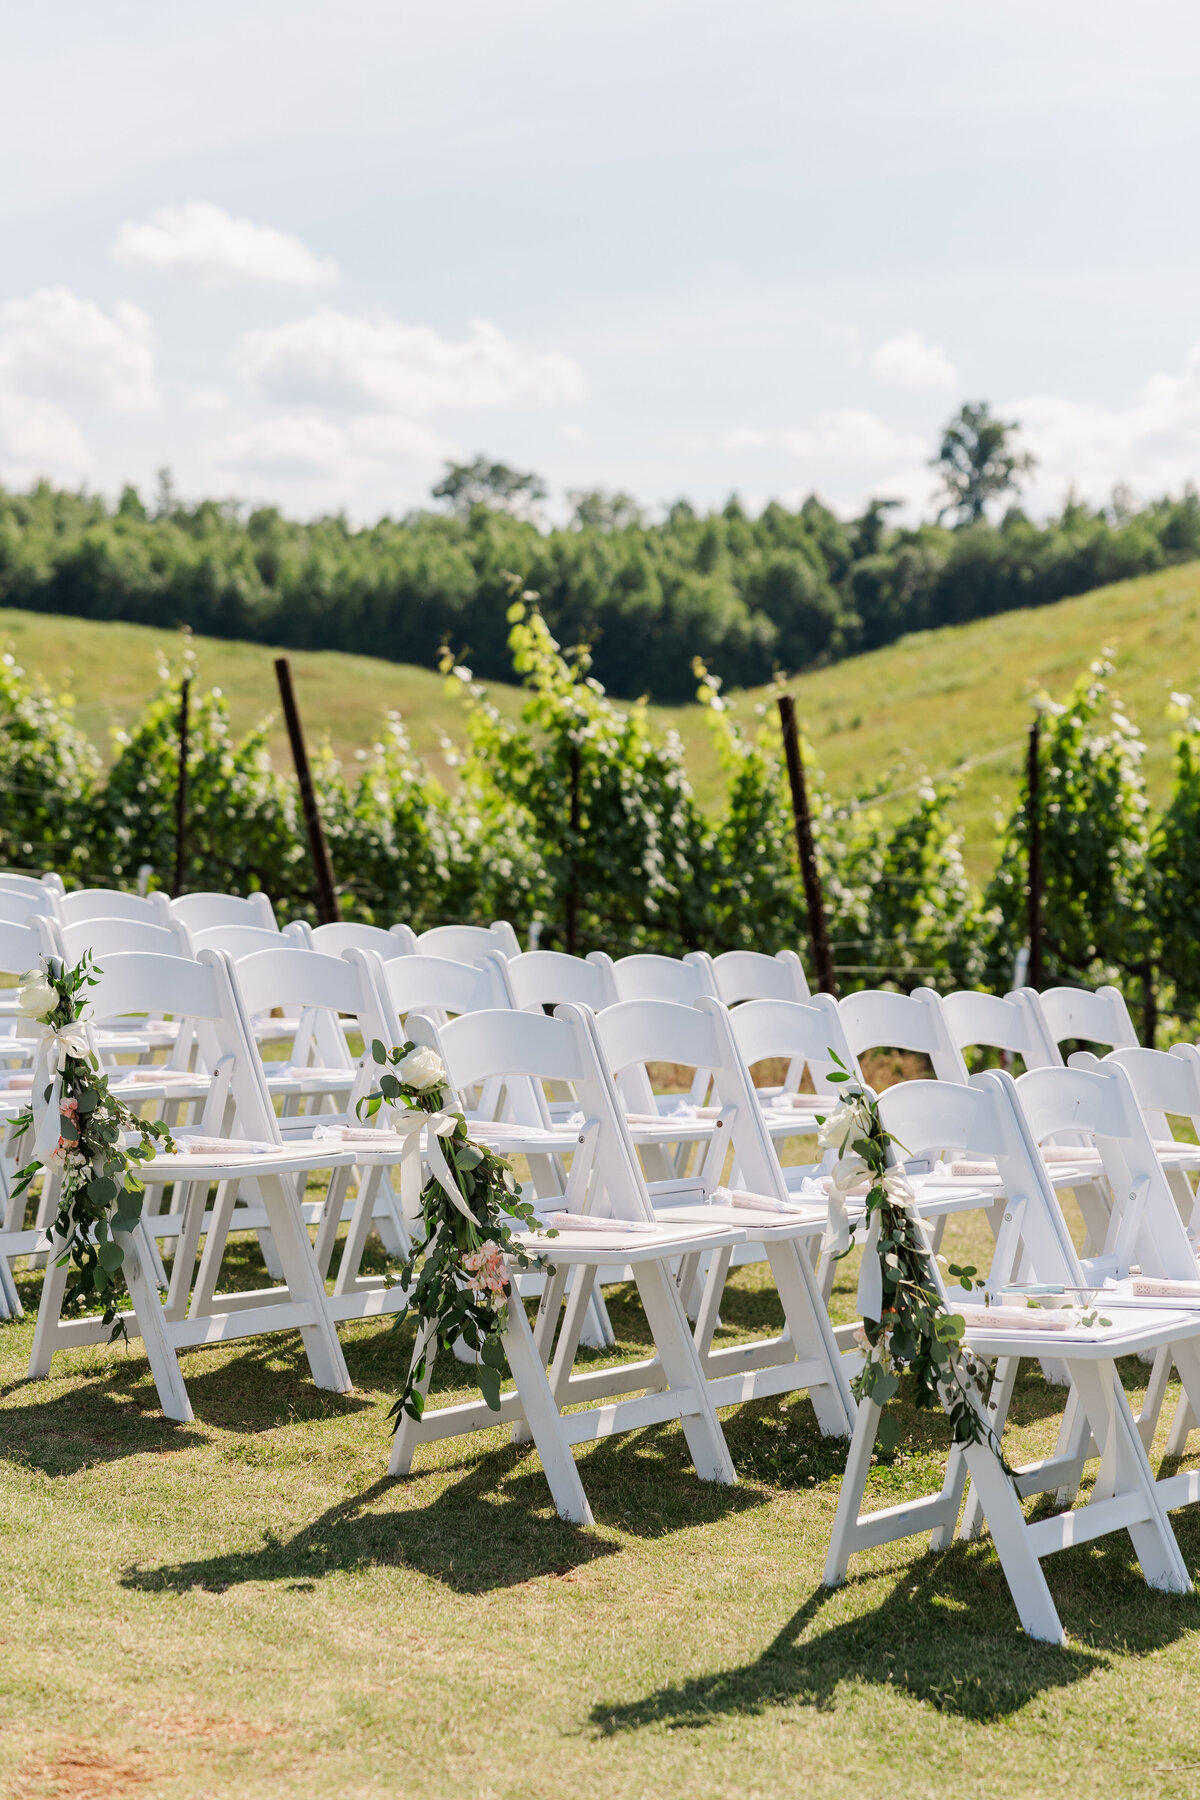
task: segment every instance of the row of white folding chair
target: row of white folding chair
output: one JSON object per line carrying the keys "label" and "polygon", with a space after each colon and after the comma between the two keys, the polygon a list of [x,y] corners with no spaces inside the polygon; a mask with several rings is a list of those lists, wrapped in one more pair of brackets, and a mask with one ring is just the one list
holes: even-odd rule
{"label": "row of white folding chair", "polygon": [[[281,1288],[253,1294],[209,1295],[206,1305],[168,1316],[159,1297],[155,1273],[156,1260],[148,1223],[121,1237],[133,1313],[125,1319],[128,1332],[143,1337],[164,1411],[172,1418],[192,1417],[177,1357],[181,1347],[299,1327],[316,1384],[345,1392],[351,1385],[336,1333],[334,1318],[290,1181],[296,1174],[353,1162],[353,1154],[334,1145],[285,1145],[237,989],[231,959],[219,952],[202,949],[196,960],[143,953],[113,954],[103,966],[94,994],[98,1013],[142,1012],[159,1007],[192,1021],[207,1040],[207,1059],[222,1079],[212,1088],[217,1100],[193,1152],[186,1131],[179,1154],[158,1156],[138,1172],[149,1187],[172,1184],[184,1190],[180,1209],[203,1224],[210,1185],[218,1184],[217,1207],[231,1185],[253,1185],[286,1276]],[[98,1319],[63,1320],[60,1312],[66,1273],[51,1255],[39,1307],[29,1374],[46,1375],[55,1350],[107,1340],[108,1330]],[[225,1138],[230,1129],[267,1148],[265,1153],[208,1147],[207,1134]],[[36,1248],[49,1247],[43,1233]]]}
{"label": "row of white folding chair", "polygon": [[[586,1206],[595,1223],[589,1232],[564,1229],[561,1237],[544,1245],[556,1272],[543,1297],[533,1344],[539,1368],[550,1357],[549,1395],[556,1420],[562,1408],[601,1398],[606,1404],[558,1420],[565,1441],[577,1442],[681,1415],[698,1468],[726,1481],[734,1477],[712,1409],[754,1392],[755,1370],[712,1373],[684,1323],[667,1260],[732,1249],[748,1230],[775,1232],[774,1252],[790,1264],[791,1280],[784,1283],[789,1324],[796,1336],[788,1375],[766,1391],[809,1385],[826,1429],[844,1431],[848,1425],[845,1378],[808,1265],[794,1246],[798,1228],[813,1224],[782,1213],[700,1206],[701,1188],[679,1193],[680,1205],[668,1216],[656,1212],[640,1170],[616,1091],[595,1040],[595,1017],[581,1007],[566,1005],[552,1019],[510,1010],[464,1014],[442,1027],[418,1014],[407,1026],[417,1040],[437,1047],[455,1087],[569,1080],[578,1094],[586,1123],[577,1129],[571,1155],[592,1164],[592,1181],[586,1188],[573,1167],[563,1194],[538,1194],[535,1204],[552,1217]],[[655,1355],[621,1379],[604,1372],[573,1375],[579,1327],[597,1269],[618,1258],[627,1263],[639,1287],[655,1343]],[[421,1422],[403,1420],[393,1453],[392,1471],[405,1471],[418,1443],[495,1423],[495,1414],[474,1402],[463,1407],[427,1409]],[[759,1108],[744,1087],[735,1099],[725,1081],[742,1079],[716,1052],[715,1035],[703,1044],[722,1065],[720,1077],[730,1130],[737,1133],[741,1159],[751,1165],[756,1132],[763,1182],[771,1178]],[[543,1443],[538,1423],[523,1404],[521,1374],[513,1364],[518,1381],[500,1411]],[[713,1027],[700,1014],[671,1007],[693,1043]],[[570,1268],[577,1273],[556,1345],[554,1340]],[[521,1149],[520,1132],[505,1135],[505,1149]],[[799,1361],[807,1333],[812,1335],[812,1354]],[[640,1399],[610,1398],[641,1389]],[[612,1217],[611,1236],[598,1222]]]}
{"label": "row of white folding chair", "polygon": [[[205,1191],[211,1181],[251,1180],[257,1185],[289,1271],[285,1290],[245,1296],[209,1295],[183,1317],[178,1304],[165,1311],[146,1272],[145,1231],[140,1228],[124,1242],[135,1311],[127,1326],[144,1337],[165,1408],[175,1417],[191,1416],[176,1354],[186,1344],[296,1326],[306,1330],[314,1375],[324,1386],[349,1386],[333,1326],[337,1318],[384,1310],[388,1296],[349,1296],[349,1305],[326,1299],[316,1260],[284,1180],[294,1168],[345,1167],[368,1152],[284,1145],[257,1064],[232,962],[214,951],[201,951],[198,962],[142,955],[112,955],[98,989],[99,1004],[132,1007],[152,993],[217,1035],[221,1064],[229,1067],[231,1107],[238,1126],[273,1146],[269,1154],[248,1164],[234,1151],[157,1158],[144,1172],[149,1183],[187,1179],[192,1228],[185,1250],[193,1256],[204,1228],[217,1256],[223,1248],[220,1218],[205,1215]],[[598,1129],[585,1134],[606,1212],[646,1227],[624,1253],[634,1261],[660,1358],[662,1393],[600,1409],[590,1425],[558,1419],[542,1365],[529,1356],[530,1335],[519,1300],[510,1309],[509,1349],[520,1398],[509,1408],[536,1436],[561,1512],[578,1519],[589,1516],[567,1444],[668,1417],[681,1417],[700,1474],[712,1480],[735,1479],[708,1390],[670,1278],[669,1261],[688,1249],[737,1241],[741,1231],[694,1224],[654,1226],[610,1088],[604,1079],[582,1014],[565,1036],[559,1021],[529,1019],[511,1010],[467,1015],[455,1025],[499,1020],[501,1038],[519,1037],[498,1050],[494,1067],[466,1072],[464,1085],[527,1067],[530,1031],[549,1046],[546,1074],[567,1073],[585,1087]],[[309,951],[268,951],[243,963],[241,980],[252,1000],[265,998],[255,965],[289,959],[310,1000],[338,1010],[368,1010],[361,983],[367,958],[350,959],[332,960]],[[55,1348],[96,1340],[97,1322],[61,1320],[61,1271],[51,1272],[39,1316],[31,1374],[45,1373]],[[569,1230],[553,1243],[556,1270],[594,1264],[600,1252],[591,1233],[574,1242]],[[585,1190],[578,1179],[562,1204],[577,1205]],[[377,995],[369,1002],[376,1026],[387,1027]]]}
{"label": "row of white folding chair", "polygon": [[[1074,1328],[1053,1334],[1056,1351],[1068,1364],[1078,1425],[1067,1449],[1019,1472],[1015,1491],[985,1444],[951,1451],[941,1492],[931,1497],[859,1516],[880,1409],[861,1401],[826,1567],[827,1584],[843,1581],[850,1553],[930,1530],[937,1548],[953,1538],[967,1473],[974,1485],[968,1512],[972,1529],[986,1519],[1023,1623],[1032,1636],[1062,1642],[1064,1632],[1039,1563],[1051,1551],[1127,1528],[1150,1586],[1184,1592],[1192,1585],[1168,1520],[1168,1508],[1196,1498],[1194,1476],[1156,1484],[1115,1367],[1115,1357],[1170,1343],[1192,1392],[1200,1381],[1200,1314],[1105,1296],[1103,1306],[1112,1328]],[[992,1276],[995,1299],[1024,1254],[1040,1282],[1061,1284],[1069,1292],[1085,1287],[1089,1273],[1080,1265],[1037,1145],[1069,1126],[1090,1129],[1108,1159],[1113,1180],[1136,1170],[1149,1195],[1156,1171],[1149,1136],[1123,1069],[1088,1072],[1057,1068],[1027,1072],[1017,1083],[998,1070],[975,1077],[968,1087],[942,1081],[900,1083],[880,1096],[880,1113],[891,1135],[917,1153],[947,1150],[997,1161],[1009,1196]],[[992,1313],[969,1313],[968,1341],[979,1354],[1000,1357],[986,1415],[997,1432],[1003,1432],[1015,1364],[1040,1334],[1006,1322],[1000,1306]],[[1163,1189],[1124,1234],[1160,1273],[1196,1266],[1181,1227],[1162,1204]],[[1076,1483],[1082,1453],[1088,1449],[1101,1454],[1101,1473],[1089,1505],[1028,1524],[1018,1497]]]}
{"label": "row of white folding chair", "polygon": [[[1113,1052],[1101,1062],[1087,1053],[1072,1059],[1072,1067],[1027,1072],[1016,1083],[1017,1095],[1042,1153],[1066,1131],[1086,1137],[1093,1149],[1113,1205],[1099,1254],[1081,1258],[1082,1280],[1096,1284],[1110,1278],[1125,1283],[1131,1271],[1174,1288],[1174,1298],[1142,1300],[1141,1306],[1188,1305],[1200,1309],[1200,1272],[1196,1261],[1194,1204],[1182,1212],[1152,1137],[1153,1117],[1171,1111],[1200,1125],[1200,1058],[1194,1046],[1179,1046],[1171,1053],[1138,1049]],[[1200,1319],[1200,1310],[1192,1311],[1181,1351],[1175,1337],[1160,1341],[1137,1426],[1147,1451],[1152,1443],[1173,1361],[1183,1382],[1183,1395],[1168,1440],[1168,1456],[1182,1455],[1200,1402],[1200,1362],[1190,1339],[1190,1326]],[[1056,1457],[1024,1485],[1026,1493],[1056,1488],[1063,1499],[1076,1491],[1090,1445],[1088,1425],[1074,1392],[1063,1421]],[[994,1417],[1003,1425],[1019,1360],[1013,1355],[997,1370],[993,1389]],[[1193,1472],[1160,1482],[1165,1504],[1174,1506],[1200,1498],[1200,1478]],[[962,1526],[964,1536],[975,1535],[981,1523],[977,1502],[968,1504]],[[1107,1292],[1098,1299],[1107,1314],[1111,1303]]]}
{"label": "row of white folding chair", "polygon": [[[361,1276],[362,1247],[372,1226],[383,1236],[386,1248],[395,1254],[405,1247],[397,1205],[387,1175],[402,1159],[402,1146],[382,1131],[377,1146],[362,1141],[354,1108],[355,1097],[367,1091],[376,1074],[372,1068],[352,1080],[342,1114],[273,1118],[273,1142],[302,1155],[292,1170],[281,1170],[280,1180],[298,1220],[319,1226],[315,1255],[319,1274],[325,1276],[340,1225],[348,1221],[351,1228],[328,1309],[335,1321],[391,1311],[405,1304],[403,1291],[383,1277]],[[257,1159],[237,1161],[223,1176],[211,1209],[205,1204],[209,1180],[178,1185],[170,1213],[161,1213],[148,1203],[141,1235],[147,1261],[154,1266],[154,1240],[174,1238],[176,1247],[164,1315],[171,1326],[189,1320],[189,1330],[223,1308],[216,1288],[230,1232],[253,1229],[282,1262],[273,1219],[262,1204]],[[235,963],[226,952],[222,959],[240,1016],[248,1020],[253,1011],[279,1006],[349,1017],[368,1043],[374,1035],[396,1042],[400,1021],[374,991],[372,965],[366,958],[338,959],[311,950],[303,940],[285,941],[270,933],[271,943]],[[215,1123],[210,1108],[200,1127],[201,1141],[238,1132],[263,1137],[236,1109]],[[285,1291],[223,1298],[226,1308],[253,1304],[270,1330],[270,1306],[287,1306]],[[322,1201],[305,1201],[305,1182],[313,1170],[328,1166],[332,1177]],[[208,1061],[222,1049],[203,1016],[193,1021]],[[486,980],[486,974],[449,964],[452,974],[471,984]],[[434,959],[403,958],[419,979]],[[353,1131],[353,1147],[340,1152],[336,1137],[346,1127]],[[176,1136],[185,1153],[195,1133],[185,1126]],[[242,1187],[252,1189],[250,1204],[235,1210]],[[256,1054],[259,1087],[271,1092]],[[109,957],[119,975],[127,956]],[[112,984],[102,981],[98,993],[102,1002]],[[152,1198],[165,1183],[150,1182]],[[215,952],[201,950],[200,961],[206,962]],[[357,1169],[357,1194],[348,1193]],[[150,959],[165,970],[167,958]],[[158,1159],[164,1170],[173,1166],[168,1159]]]}

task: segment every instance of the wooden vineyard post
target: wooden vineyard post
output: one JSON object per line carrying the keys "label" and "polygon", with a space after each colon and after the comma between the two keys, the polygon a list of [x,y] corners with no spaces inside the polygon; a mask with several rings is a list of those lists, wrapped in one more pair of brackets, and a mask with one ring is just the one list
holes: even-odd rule
{"label": "wooden vineyard post", "polygon": [[817,864],[793,696],[784,693],[778,700],[799,860],[803,882],[818,990],[836,996],[838,992],[826,922],[820,874]]}
{"label": "wooden vineyard post", "polygon": [[1027,974],[1028,985],[1040,993],[1042,983],[1042,878],[1041,855],[1040,768],[1040,717],[1036,717],[1030,729],[1027,774],[1027,812],[1029,828],[1028,859],[1028,918],[1029,958]]}
{"label": "wooden vineyard post", "polygon": [[293,690],[288,659],[282,656],[274,662],[297,778],[314,871],[318,917],[320,923],[338,922],[340,915],[331,861],[315,796],[304,737]]}
{"label": "wooden vineyard post", "polygon": [[184,676],[181,683],[179,721],[178,769],[175,814],[175,853],[171,893],[173,899],[182,892],[186,864],[187,792],[187,764],[188,754],[190,677]]}

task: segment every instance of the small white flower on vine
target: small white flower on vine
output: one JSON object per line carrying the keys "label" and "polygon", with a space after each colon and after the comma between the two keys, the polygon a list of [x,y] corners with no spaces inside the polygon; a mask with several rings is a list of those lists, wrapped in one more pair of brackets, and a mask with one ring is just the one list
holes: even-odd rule
{"label": "small white flower on vine", "polygon": [[438,1053],[429,1046],[417,1046],[403,1057],[396,1066],[396,1077],[401,1083],[418,1091],[423,1092],[444,1086],[447,1079],[445,1067]]}
{"label": "small white flower on vine", "polygon": [[20,1016],[45,1021],[56,1009],[61,1001],[58,992],[42,968],[33,968],[21,976],[16,998],[16,1010]]}
{"label": "small white flower on vine", "polygon": [[818,1128],[818,1141],[823,1150],[834,1150],[843,1156],[850,1142],[869,1136],[871,1125],[869,1109],[861,1097],[842,1099]]}

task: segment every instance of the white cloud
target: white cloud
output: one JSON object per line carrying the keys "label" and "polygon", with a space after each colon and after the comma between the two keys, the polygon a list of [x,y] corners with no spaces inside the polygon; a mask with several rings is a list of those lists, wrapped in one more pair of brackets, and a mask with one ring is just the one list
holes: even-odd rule
{"label": "white cloud", "polygon": [[372,482],[397,469],[427,475],[442,461],[462,455],[461,445],[420,424],[372,414],[335,424],[313,412],[296,412],[257,421],[233,432],[208,447],[208,460],[215,470],[328,483],[341,493]]}
{"label": "white cloud", "polygon": [[157,405],[152,321],[142,310],[127,302],[117,301],[110,314],[64,287],[38,289],[29,298],[9,300],[0,306],[0,391],[53,400],[93,400],[121,414],[147,410]]}
{"label": "white cloud", "polygon": [[6,394],[0,390],[0,476],[8,482],[21,483],[43,476],[65,479],[79,478],[89,468],[91,459],[87,444],[77,424],[63,408],[51,402],[19,394]]}
{"label": "white cloud", "polygon": [[210,458],[214,465],[223,469],[289,477],[335,476],[346,463],[348,448],[345,432],[312,414],[262,420],[232,434],[210,447]]}
{"label": "white cloud", "polygon": [[1094,502],[1106,499],[1116,483],[1128,483],[1147,495],[1179,490],[1186,481],[1200,479],[1200,345],[1191,347],[1180,374],[1155,373],[1127,407],[1107,407],[1053,395],[1030,395],[1005,404],[1000,414],[1020,421],[1022,441],[1035,453],[1040,465],[1033,495],[1036,504],[1055,505],[1069,482]]}
{"label": "white cloud", "polygon": [[892,386],[910,390],[954,388],[958,380],[957,370],[942,346],[929,344],[920,332],[914,329],[899,333],[878,346],[868,359],[870,369],[880,381]]}
{"label": "white cloud", "polygon": [[298,287],[326,286],[338,281],[338,267],[332,259],[319,257],[294,235],[232,215],[213,203],[198,201],[162,208],[145,221],[124,221],[109,252],[113,260],[127,267],[189,276],[212,288],[239,282],[253,282]]}
{"label": "white cloud", "polygon": [[386,314],[352,315],[324,306],[309,316],[275,327],[244,334],[237,357],[238,371],[270,400],[287,405],[319,406],[356,412],[419,414],[445,407],[493,407],[523,403],[544,404],[580,400],[586,396],[586,381],[579,366],[563,353],[525,349],[488,321],[473,321],[464,340],[448,341],[430,327],[407,326]]}

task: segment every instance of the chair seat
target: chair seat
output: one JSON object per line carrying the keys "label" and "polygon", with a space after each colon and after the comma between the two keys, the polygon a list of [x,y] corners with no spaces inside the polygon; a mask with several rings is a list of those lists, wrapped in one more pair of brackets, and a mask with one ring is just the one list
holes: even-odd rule
{"label": "chair seat", "polygon": [[613,1219],[611,1235],[592,1226],[578,1229],[558,1228],[558,1235],[552,1239],[539,1233],[513,1233],[521,1242],[552,1261],[559,1260],[601,1266],[612,1263],[614,1252],[619,1252],[624,1263],[630,1265],[661,1260],[664,1256],[689,1254],[705,1250],[732,1247],[746,1241],[747,1233],[743,1228],[674,1222],[660,1224],[654,1228],[629,1230],[627,1221]]}

